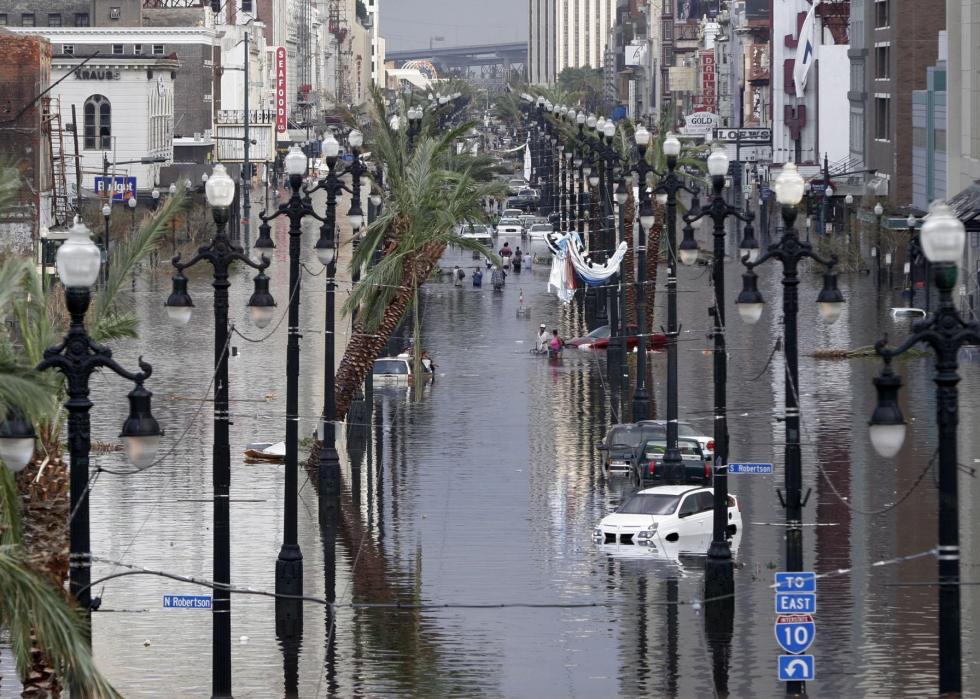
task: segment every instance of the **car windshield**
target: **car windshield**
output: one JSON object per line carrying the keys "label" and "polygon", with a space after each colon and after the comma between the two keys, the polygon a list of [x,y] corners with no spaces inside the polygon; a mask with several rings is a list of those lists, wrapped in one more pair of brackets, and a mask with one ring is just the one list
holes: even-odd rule
{"label": "car windshield", "polygon": [[698,430],[690,424],[682,422],[678,422],[678,434],[681,436],[689,436],[691,437],[700,436],[704,433]]}
{"label": "car windshield", "polygon": [[[663,456],[666,449],[666,443],[663,438],[655,440],[647,441],[644,447],[644,457],[647,459],[655,459]],[[702,455],[697,441],[678,439],[678,448],[682,457],[692,458],[696,458],[700,459]]]}
{"label": "car windshield", "polygon": [[587,337],[595,339],[607,338],[610,337],[610,329],[608,325],[606,326],[601,326],[597,328],[588,334]]}
{"label": "car windshield", "polygon": [[519,226],[520,222],[516,219],[509,218],[505,218],[500,220],[498,225],[509,226]]}
{"label": "car windshield", "polygon": [[380,359],[374,361],[373,372],[374,375],[405,375],[409,374],[407,362],[396,359]]}
{"label": "car windshield", "polygon": [[675,511],[680,499],[679,495],[659,493],[653,494],[641,494],[634,495],[621,505],[616,513],[623,514],[666,515],[671,514]]}
{"label": "car windshield", "polygon": [[639,445],[641,437],[641,431],[634,429],[632,425],[614,427],[609,434],[609,442],[610,448],[621,448],[625,447],[632,448]]}
{"label": "car windshield", "polygon": [[549,224],[535,224],[531,226],[530,231],[533,232],[543,231],[548,232],[552,231],[553,227]]}

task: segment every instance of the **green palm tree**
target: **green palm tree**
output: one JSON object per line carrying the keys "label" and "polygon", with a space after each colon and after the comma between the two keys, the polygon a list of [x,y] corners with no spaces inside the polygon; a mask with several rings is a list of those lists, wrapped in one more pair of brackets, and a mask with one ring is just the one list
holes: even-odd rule
{"label": "green palm tree", "polygon": [[[37,373],[33,369],[67,322],[59,294],[46,291],[34,266],[25,260],[9,259],[0,265],[0,308],[6,309],[11,323],[0,328],[0,408],[5,416],[11,409],[27,416],[36,427],[40,449],[31,465],[15,477],[7,468],[0,468],[0,603],[0,626],[8,631],[26,696],[42,696],[58,692],[61,685],[78,694],[96,697],[118,696],[96,669],[87,642],[89,632],[85,621],[62,592],[68,569],[67,552],[69,502],[68,469],[61,453],[62,403],[64,399],[63,376],[54,372]],[[125,283],[165,234],[170,220],[183,205],[183,195],[171,197],[149,221],[113,252],[111,272],[104,286],[97,291],[88,322],[92,338],[101,343],[136,336],[137,318],[119,295]],[[3,205],[3,193],[16,188],[17,170],[0,167],[0,209]]]}
{"label": "green palm tree", "polygon": [[372,154],[387,167],[385,181],[388,191],[383,212],[369,227],[351,262],[352,269],[367,267],[376,248],[384,251],[381,260],[367,269],[342,308],[347,315],[358,308],[357,321],[336,375],[337,417],[344,417],[357,390],[409,308],[414,308],[415,358],[415,377],[421,378],[418,310],[421,287],[434,271],[445,249],[451,245],[483,254],[498,262],[492,252],[476,242],[455,235],[459,223],[485,221],[484,199],[504,194],[504,185],[493,179],[493,160],[488,157],[454,153],[454,142],[472,128],[470,122],[442,133],[426,120],[411,150],[404,129],[392,130],[383,100],[377,94],[369,112]]}

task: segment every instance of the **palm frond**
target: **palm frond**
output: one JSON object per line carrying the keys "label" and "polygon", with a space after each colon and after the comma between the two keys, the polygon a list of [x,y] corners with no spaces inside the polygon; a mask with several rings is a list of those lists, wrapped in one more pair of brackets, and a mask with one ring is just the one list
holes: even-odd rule
{"label": "palm frond", "polygon": [[72,695],[92,697],[98,699],[120,696],[96,668],[88,643],[88,625],[77,609],[71,607],[62,593],[31,570],[26,559],[15,545],[2,545],[0,549],[0,588],[5,592],[0,598],[0,626],[5,626],[10,631],[10,644],[17,658],[18,669],[23,677],[30,663],[31,633],[35,633],[38,643],[54,666],[58,675]]}
{"label": "palm frond", "polygon": [[8,468],[0,467],[0,546],[12,545],[17,544],[21,541],[21,522],[19,498],[13,472]]}

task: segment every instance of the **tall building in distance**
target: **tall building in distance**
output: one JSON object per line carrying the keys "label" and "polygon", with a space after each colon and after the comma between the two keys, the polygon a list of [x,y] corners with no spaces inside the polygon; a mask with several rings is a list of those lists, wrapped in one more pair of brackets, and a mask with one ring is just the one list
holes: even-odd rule
{"label": "tall building in distance", "polygon": [[610,28],[614,25],[617,0],[529,0],[529,79],[532,84],[552,84],[565,68],[603,68],[607,41],[610,35]]}
{"label": "tall building in distance", "polygon": [[565,0],[529,0],[528,74],[530,83],[544,85],[553,83],[557,76],[555,65],[556,54],[555,47],[557,34],[555,22],[556,18],[556,4]]}

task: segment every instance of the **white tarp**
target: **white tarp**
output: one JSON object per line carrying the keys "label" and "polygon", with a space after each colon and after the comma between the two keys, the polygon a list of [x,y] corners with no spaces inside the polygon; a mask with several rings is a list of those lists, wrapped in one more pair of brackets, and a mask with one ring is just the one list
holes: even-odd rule
{"label": "white tarp", "polygon": [[617,272],[628,249],[626,241],[620,243],[615,253],[604,263],[596,263],[591,260],[579,235],[575,230],[562,234],[550,234],[545,238],[554,255],[548,285],[549,292],[554,288],[559,299],[566,304],[574,295],[577,279],[591,286],[602,284]]}

